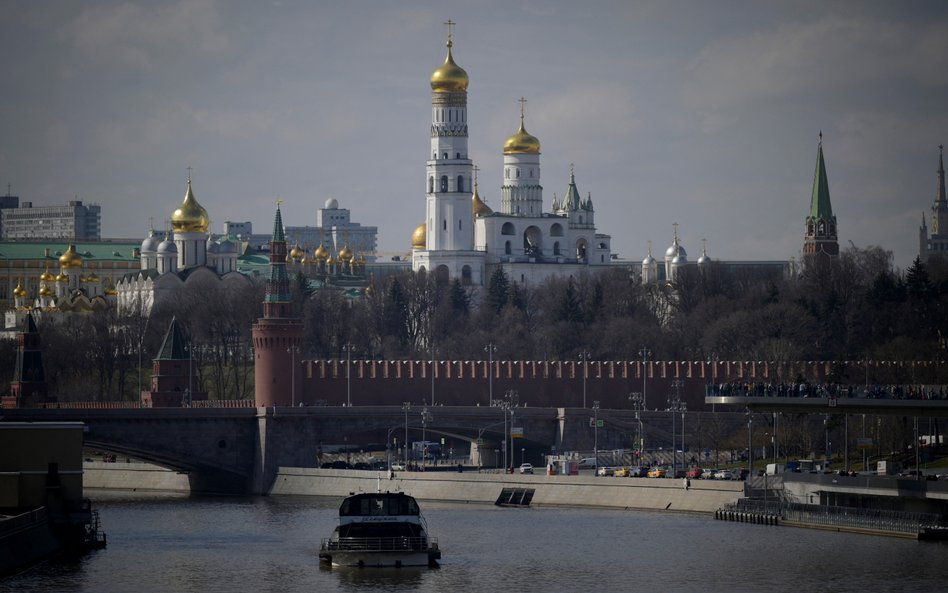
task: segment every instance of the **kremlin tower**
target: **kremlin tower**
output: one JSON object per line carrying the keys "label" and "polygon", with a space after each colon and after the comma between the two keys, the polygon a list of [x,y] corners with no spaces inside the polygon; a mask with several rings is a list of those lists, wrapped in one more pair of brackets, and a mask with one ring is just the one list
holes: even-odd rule
{"label": "kremlin tower", "polygon": [[805,260],[809,260],[818,256],[827,257],[834,257],[839,255],[836,218],[832,211],[827,177],[822,148],[822,132],[820,138],[811,199],[811,207],[809,215],[806,219],[806,231],[803,254]]}
{"label": "kremlin tower", "polygon": [[255,364],[255,405],[259,407],[280,406],[292,406],[301,401],[299,395],[302,376],[297,371],[300,366],[300,358],[303,327],[301,320],[294,313],[286,267],[287,247],[279,204],[276,211],[273,234],[270,245],[269,276],[266,285],[263,316],[254,323],[252,330]]}

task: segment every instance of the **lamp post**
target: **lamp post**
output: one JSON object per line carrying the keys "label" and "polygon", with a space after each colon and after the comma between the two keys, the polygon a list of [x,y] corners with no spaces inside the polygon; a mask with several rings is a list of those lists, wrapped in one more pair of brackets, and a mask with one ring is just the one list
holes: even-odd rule
{"label": "lamp post", "polygon": [[643,382],[642,401],[643,409],[647,409],[647,393],[646,389],[647,367],[647,363],[652,355],[651,351],[644,347],[638,351],[643,360]]}
{"label": "lamp post", "polygon": [[600,408],[599,401],[595,400],[592,408],[594,412],[594,444],[595,474],[593,474],[598,476],[598,412]]}
{"label": "lamp post", "polygon": [[431,391],[430,395],[432,406],[436,405],[435,404],[435,349],[432,340],[430,350],[430,356],[431,362],[430,366],[431,384]]}
{"label": "lamp post", "polygon": [[492,405],[493,400],[492,391],[493,364],[492,360],[493,356],[497,349],[495,345],[490,341],[486,347],[485,345],[485,350],[488,354],[488,367],[489,389],[489,405]]}
{"label": "lamp post", "polygon": [[422,468],[424,468],[428,449],[426,438],[426,424],[433,418],[425,405],[421,413],[422,427]]}
{"label": "lamp post", "polygon": [[190,408],[192,403],[193,379],[193,343],[189,335],[187,347],[186,348],[189,358],[189,374],[188,387],[186,391],[186,407]]}
{"label": "lamp post", "polygon": [[669,393],[668,405],[668,409],[671,413],[672,421],[672,448],[673,462],[672,464],[673,476],[677,476],[677,451],[676,440],[677,436],[675,424],[675,413],[679,411],[681,407],[680,389],[683,384],[681,380],[677,379],[672,381],[673,393]]}
{"label": "lamp post", "polygon": [[407,470],[408,462],[408,411],[410,410],[411,406],[410,402],[405,401],[407,402],[403,402],[402,408],[405,416],[405,423],[404,427],[405,429],[404,452],[404,464]]}
{"label": "lamp post", "polygon": [[753,473],[753,456],[752,433],[752,413],[748,408],[747,413],[748,441],[748,477]]}
{"label": "lamp post", "polygon": [[681,437],[682,459],[682,469],[685,470],[686,463],[685,450],[685,424],[686,402],[680,402],[679,407],[681,414]]}
{"label": "lamp post", "polygon": [[142,357],[143,343],[150,319],[150,315],[145,318],[145,321],[140,333],[139,339],[138,358],[138,394],[139,404],[141,407],[142,379]]}
{"label": "lamp post", "polygon": [[635,412],[635,417],[638,427],[638,436],[637,434],[638,447],[640,462],[644,452],[644,434],[643,423],[640,415],[640,411],[643,405],[643,398],[641,392],[631,392],[629,398],[633,405]]}
{"label": "lamp post", "polygon": [[295,396],[295,358],[296,354],[300,353],[300,349],[298,346],[294,345],[287,348],[287,352],[291,354],[291,407],[296,407]]}
{"label": "lamp post", "polygon": [[346,376],[347,380],[347,407],[351,407],[351,355],[355,347],[350,343],[348,342],[342,346],[342,350],[346,352],[347,358],[347,372]]}
{"label": "lamp post", "polygon": [[586,408],[586,382],[588,375],[588,362],[590,358],[591,354],[589,351],[584,349],[579,354],[579,358],[583,363],[583,408]]}

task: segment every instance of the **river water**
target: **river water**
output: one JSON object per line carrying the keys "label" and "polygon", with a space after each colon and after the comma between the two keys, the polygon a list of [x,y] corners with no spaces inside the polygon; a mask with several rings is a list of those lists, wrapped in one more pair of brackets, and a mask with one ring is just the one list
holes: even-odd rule
{"label": "river water", "polygon": [[716,521],[707,515],[588,509],[532,508],[516,509],[479,505],[420,503],[432,536],[437,536],[444,554],[440,569],[321,569],[317,556],[320,538],[328,536],[335,525],[339,499],[297,497],[214,498],[93,491],[92,496],[108,538],[108,547],[71,563],[48,563],[0,582],[0,592],[237,592],[272,593],[350,591],[496,592],[623,591],[664,592],[816,592],[948,591],[947,544]]}

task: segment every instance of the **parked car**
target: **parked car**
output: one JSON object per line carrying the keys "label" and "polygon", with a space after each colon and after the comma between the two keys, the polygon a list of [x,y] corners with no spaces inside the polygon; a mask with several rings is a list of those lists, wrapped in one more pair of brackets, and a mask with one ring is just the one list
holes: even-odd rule
{"label": "parked car", "polygon": [[394,471],[405,471],[406,467],[403,462],[393,462],[391,465],[391,469]]}
{"label": "parked car", "polygon": [[653,467],[655,468],[650,469],[646,477],[653,478],[662,478],[666,477],[666,469],[658,467]]}
{"label": "parked car", "polygon": [[628,467],[619,467],[614,470],[614,477],[630,477],[630,471]]}
{"label": "parked car", "polygon": [[699,479],[702,477],[703,471],[702,469],[697,467],[693,467],[686,472],[685,477],[691,479]]}
{"label": "parked car", "polygon": [[523,463],[519,469],[519,474],[534,474],[534,469],[532,464],[528,463]]}
{"label": "parked car", "polygon": [[649,473],[649,468],[645,466],[641,466],[637,467],[630,468],[630,477],[638,477],[642,478],[647,477],[648,471]]}
{"label": "parked car", "polygon": [[735,479],[735,475],[732,471],[728,470],[719,470],[714,474],[714,479],[721,480],[731,480]]}
{"label": "parked car", "polygon": [[715,474],[720,470],[714,469],[704,469],[701,475],[702,480],[703,479],[715,479]]}
{"label": "parked car", "polygon": [[365,462],[356,462],[352,467],[352,469],[361,470],[371,470],[372,468],[369,463]]}

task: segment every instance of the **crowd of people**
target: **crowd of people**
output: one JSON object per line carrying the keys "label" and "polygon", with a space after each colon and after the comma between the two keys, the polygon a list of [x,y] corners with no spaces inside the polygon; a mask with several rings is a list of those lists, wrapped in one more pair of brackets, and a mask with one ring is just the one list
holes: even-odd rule
{"label": "crowd of people", "polygon": [[748,382],[739,381],[716,384],[707,384],[705,396],[768,397],[836,398],[910,399],[915,400],[948,400],[948,392],[945,385],[925,385],[879,384],[857,385],[837,383],[781,382]]}

